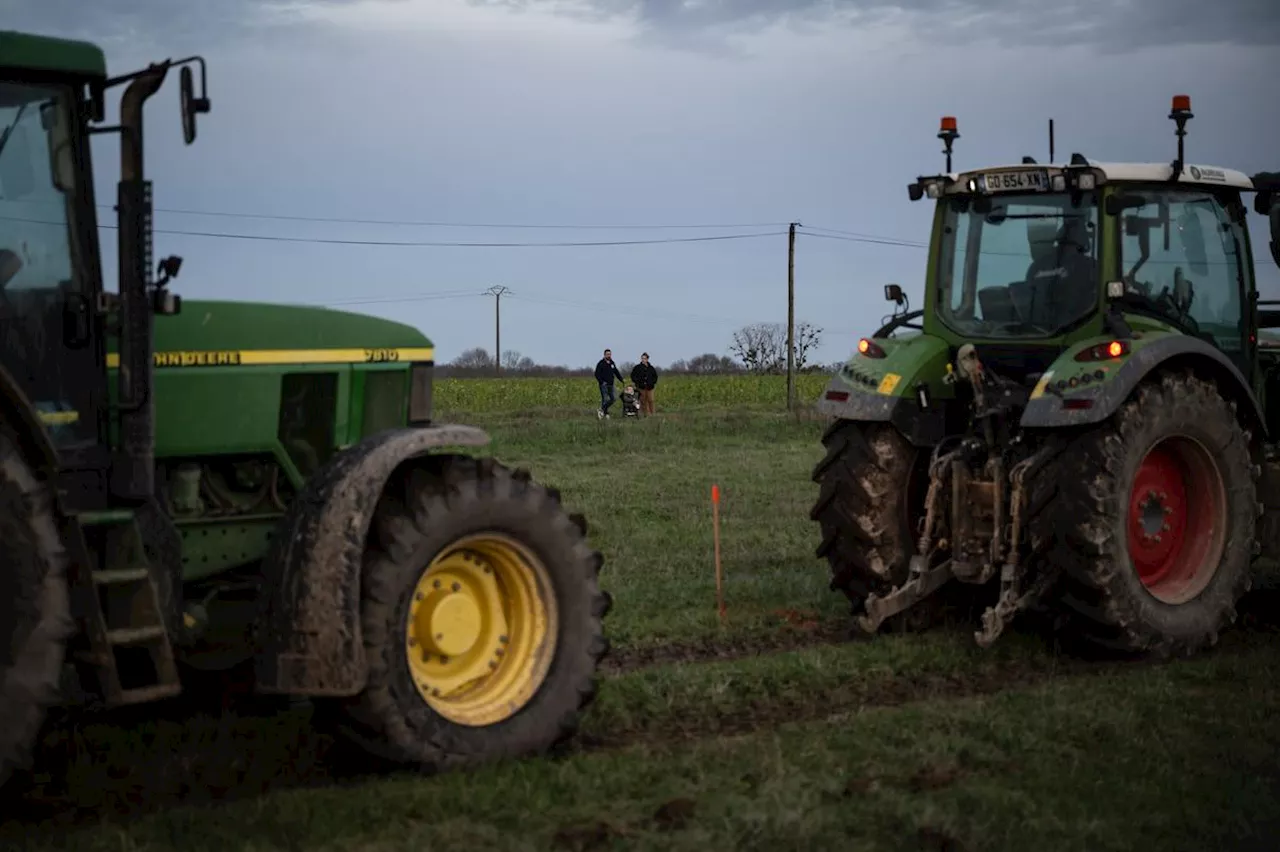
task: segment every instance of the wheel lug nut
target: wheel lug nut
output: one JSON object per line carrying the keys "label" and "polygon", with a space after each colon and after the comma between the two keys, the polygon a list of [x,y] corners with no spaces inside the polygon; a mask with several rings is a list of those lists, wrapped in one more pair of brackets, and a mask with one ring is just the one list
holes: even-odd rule
{"label": "wheel lug nut", "polygon": [[416,638],[410,637],[408,640],[408,644],[411,648],[412,647],[416,646],[417,642]]}
{"label": "wheel lug nut", "polygon": [[423,596],[421,592],[417,592],[414,596],[414,600],[420,602],[423,598]]}
{"label": "wheel lug nut", "polygon": [[451,588],[454,593],[459,592],[461,587],[459,583],[456,582],[452,584]]}
{"label": "wheel lug nut", "polygon": [[442,664],[446,664],[448,663],[450,658],[449,657],[445,655],[441,655],[440,659]]}
{"label": "wheel lug nut", "polygon": [[500,635],[499,638],[499,642],[504,644],[508,642],[509,640],[507,635]]}
{"label": "wheel lug nut", "polygon": [[439,589],[441,586],[441,581],[437,579],[433,583],[433,588]]}

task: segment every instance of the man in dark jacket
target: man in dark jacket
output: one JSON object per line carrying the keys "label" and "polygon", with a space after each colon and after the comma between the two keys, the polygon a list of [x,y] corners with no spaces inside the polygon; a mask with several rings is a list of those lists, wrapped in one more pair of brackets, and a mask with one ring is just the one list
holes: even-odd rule
{"label": "man in dark jacket", "polygon": [[646,416],[654,414],[653,396],[658,377],[657,370],[650,364],[648,352],[642,354],[640,362],[635,365],[631,372],[631,381],[639,392],[641,413]]}
{"label": "man in dark jacket", "polygon": [[598,419],[609,418],[608,409],[615,402],[614,387],[614,379],[624,381],[623,377],[612,358],[611,349],[605,349],[602,358],[596,365],[594,374],[600,390],[601,404],[598,413]]}

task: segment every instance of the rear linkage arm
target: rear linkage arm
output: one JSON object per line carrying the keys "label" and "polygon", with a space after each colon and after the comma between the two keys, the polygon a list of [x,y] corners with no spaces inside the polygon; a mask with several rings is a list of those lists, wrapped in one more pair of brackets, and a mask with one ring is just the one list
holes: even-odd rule
{"label": "rear linkage arm", "polygon": [[[1004,481],[1003,461],[995,443],[992,425],[984,394],[982,368],[971,346],[965,346],[957,353],[962,376],[974,384],[976,408],[986,416],[982,417],[985,442],[990,454],[989,471],[997,485],[995,496],[995,532],[991,544],[991,566],[969,581],[985,583],[1003,556],[1000,593],[996,604],[982,615],[983,629],[974,634],[979,647],[988,647],[999,637],[1015,615],[1030,606],[1046,592],[1052,581],[1052,572],[1044,572],[1030,588],[1024,592],[1025,567],[1019,561],[1027,478],[1061,451],[1061,441],[1053,437],[1033,454],[1015,465],[1009,476],[1012,486],[1010,496],[1011,521],[1007,537],[1001,537]],[[944,487],[952,480],[954,465],[966,451],[962,448],[933,459],[931,464],[924,528],[915,553],[911,558],[907,581],[883,596],[869,595],[864,604],[865,614],[857,619],[858,626],[868,634],[876,632],[885,620],[909,608],[935,592],[955,576],[953,560],[947,559],[932,567],[933,557],[942,544],[933,542],[939,517],[939,505]]]}
{"label": "rear linkage arm", "polygon": [[1011,506],[1011,528],[1008,541],[1007,558],[1001,569],[1000,594],[995,605],[987,609],[982,616],[983,629],[974,633],[976,644],[986,649],[999,637],[1016,615],[1040,599],[1050,586],[1055,575],[1047,570],[1041,572],[1031,587],[1024,594],[1025,566],[1020,563],[1018,557],[1026,498],[1025,481],[1029,474],[1040,469],[1048,460],[1061,451],[1060,440],[1051,440],[1032,455],[1015,465],[1010,476],[1012,481]]}
{"label": "rear linkage arm", "polygon": [[932,544],[939,518],[939,505],[944,487],[949,484],[952,461],[963,451],[957,450],[933,459],[930,466],[930,482],[926,499],[926,514],[923,531],[917,547],[917,553],[911,557],[907,581],[883,596],[869,595],[864,604],[865,614],[857,619],[858,627],[867,634],[874,634],[885,620],[907,609],[932,594],[952,577],[950,558],[931,568],[927,567],[938,547]]}

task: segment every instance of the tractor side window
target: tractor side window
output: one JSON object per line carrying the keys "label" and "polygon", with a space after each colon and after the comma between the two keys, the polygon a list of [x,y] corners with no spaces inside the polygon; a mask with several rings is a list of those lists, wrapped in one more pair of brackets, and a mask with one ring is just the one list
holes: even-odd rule
{"label": "tractor side window", "polygon": [[1126,210],[1121,248],[1122,266],[1130,292],[1140,296],[1143,306],[1184,325],[1228,353],[1242,353],[1243,324],[1242,293],[1245,283],[1243,276],[1241,231],[1219,199],[1209,192],[1181,190],[1146,190],[1138,193],[1146,203],[1132,212]]}

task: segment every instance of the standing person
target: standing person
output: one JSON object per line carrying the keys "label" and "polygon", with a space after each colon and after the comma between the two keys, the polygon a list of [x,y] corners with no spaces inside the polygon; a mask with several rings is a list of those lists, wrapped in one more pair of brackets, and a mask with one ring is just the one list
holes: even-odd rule
{"label": "standing person", "polygon": [[606,348],[603,353],[603,357],[596,365],[594,374],[600,390],[601,403],[598,413],[598,419],[609,418],[608,409],[615,402],[614,389],[614,379],[624,381],[623,377],[612,358],[611,350]]}
{"label": "standing person", "polygon": [[654,411],[654,389],[658,380],[657,370],[650,364],[648,352],[646,352],[641,355],[641,361],[635,365],[631,372],[631,381],[640,392],[641,411],[645,416],[652,415]]}

